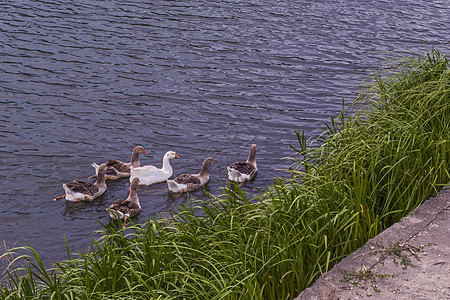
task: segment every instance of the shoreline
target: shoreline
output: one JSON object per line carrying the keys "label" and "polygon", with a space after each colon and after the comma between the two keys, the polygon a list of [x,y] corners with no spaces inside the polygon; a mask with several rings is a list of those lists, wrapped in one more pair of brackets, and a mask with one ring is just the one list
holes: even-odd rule
{"label": "shoreline", "polygon": [[[437,194],[429,199],[410,214],[384,231],[374,238],[370,239],[366,244],[345,258],[328,272],[321,275],[313,285],[301,292],[295,300],[350,299],[365,299],[372,296],[377,299],[448,299],[450,290],[449,280],[450,276],[449,262],[450,256],[450,184]],[[387,250],[392,249],[393,245],[403,247],[394,249],[398,252],[391,251],[386,255]],[[401,264],[400,259],[408,259],[408,264]],[[397,263],[393,263],[396,258]]]}

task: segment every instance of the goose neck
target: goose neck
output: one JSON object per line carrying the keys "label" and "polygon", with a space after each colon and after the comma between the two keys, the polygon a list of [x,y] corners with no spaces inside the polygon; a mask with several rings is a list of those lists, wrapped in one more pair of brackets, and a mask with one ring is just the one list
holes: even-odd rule
{"label": "goose neck", "polygon": [[172,168],[170,164],[170,160],[169,158],[165,156],[163,159],[163,165],[162,170],[166,172],[171,172],[172,170]]}
{"label": "goose neck", "polygon": [[136,168],[136,167],[140,167],[139,154],[137,152],[133,151],[132,153],[131,160],[131,165]]}
{"label": "goose neck", "polygon": [[106,184],[105,179],[105,175],[104,171],[102,171],[97,174],[97,178],[95,182],[96,185],[102,185]]}
{"label": "goose neck", "polygon": [[200,170],[199,176],[204,176],[209,175],[210,168],[206,165],[204,164],[202,167],[201,172]]}
{"label": "goose neck", "polygon": [[251,149],[251,150],[248,157],[247,162],[251,164],[255,164],[256,152],[255,150]]}
{"label": "goose neck", "polygon": [[128,200],[130,200],[131,202],[138,203],[139,201],[139,199],[137,195],[137,191],[135,190],[130,190],[130,195],[129,193]]}
{"label": "goose neck", "polygon": [[95,181],[95,185],[98,186],[106,186],[105,177],[103,176],[97,177],[97,180]]}

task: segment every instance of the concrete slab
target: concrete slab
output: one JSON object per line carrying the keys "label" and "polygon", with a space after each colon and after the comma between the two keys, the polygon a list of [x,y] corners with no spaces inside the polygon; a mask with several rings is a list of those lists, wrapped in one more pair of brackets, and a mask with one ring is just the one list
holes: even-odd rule
{"label": "concrete slab", "polygon": [[312,286],[305,290],[295,299],[300,300],[330,299],[334,300],[361,299],[412,299],[416,300],[429,299],[450,299],[450,185],[436,196],[429,199],[414,212],[369,241],[362,247],[336,265],[333,269],[321,276]]}

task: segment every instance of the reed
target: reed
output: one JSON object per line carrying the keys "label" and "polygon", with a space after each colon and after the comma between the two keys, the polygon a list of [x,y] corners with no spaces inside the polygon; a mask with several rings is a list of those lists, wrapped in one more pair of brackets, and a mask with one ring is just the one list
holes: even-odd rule
{"label": "reed", "polygon": [[385,229],[412,211],[449,181],[450,145],[450,76],[448,60],[434,50],[425,56],[402,62],[376,74],[355,100],[351,114],[343,114],[330,120],[321,136],[309,141],[302,132],[296,132],[299,143],[288,177],[276,179],[271,185],[250,200],[245,192],[233,184],[224,187],[219,197],[210,195],[209,201],[191,200],[167,219],[149,219],[146,224],[130,226],[125,230],[105,226],[102,238],[92,243],[90,250],[73,258],[67,247],[68,259],[49,269],[44,268],[38,253],[30,247],[12,249],[13,254],[27,249],[28,254],[16,256],[27,261],[26,267],[14,268],[7,272],[8,283],[0,289],[1,299],[292,299],[338,262]]}

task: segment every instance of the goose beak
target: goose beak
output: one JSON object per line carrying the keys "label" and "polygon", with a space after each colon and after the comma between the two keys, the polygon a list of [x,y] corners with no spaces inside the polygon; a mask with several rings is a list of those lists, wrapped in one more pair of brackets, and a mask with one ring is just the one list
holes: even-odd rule
{"label": "goose beak", "polygon": [[176,153],[175,154],[175,158],[180,158]]}
{"label": "goose beak", "polygon": [[110,178],[111,177],[107,176],[106,175],[105,180],[109,180]]}
{"label": "goose beak", "polygon": [[147,152],[144,148],[143,153],[147,154]]}

